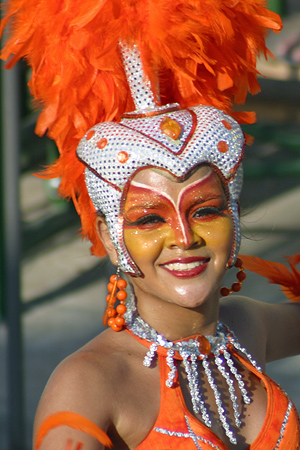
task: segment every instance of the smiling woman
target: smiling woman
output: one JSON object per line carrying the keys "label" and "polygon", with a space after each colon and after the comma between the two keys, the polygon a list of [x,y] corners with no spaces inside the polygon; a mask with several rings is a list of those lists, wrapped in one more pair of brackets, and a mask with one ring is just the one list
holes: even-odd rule
{"label": "smiling woman", "polygon": [[52,375],[40,401],[35,421],[34,440],[35,450],[100,450],[112,446],[117,450],[247,450],[299,450],[300,441],[297,411],[285,393],[262,372],[267,361],[300,353],[300,303],[269,305],[242,296],[228,297],[220,303],[220,289],[225,272],[234,266],[238,268],[237,283],[221,292],[226,294],[239,290],[245,275],[242,262],[238,257],[240,241],[239,198],[242,185],[242,161],[246,139],[239,124],[253,121],[253,113],[233,113],[232,100],[243,101],[248,91],[257,92],[255,59],[260,50],[267,54],[264,42],[266,27],[279,31],[281,26],[277,15],[266,10],[263,1],[174,0],[80,1],[8,0],[6,21],[13,18],[13,34],[3,52],[3,58],[14,55],[8,66],[24,55],[33,68],[31,85],[34,96],[45,106],[36,129],[42,134],[47,128],[61,151],[60,159],[47,170],[46,177],[61,177],[60,193],[73,200],[81,218],[83,234],[92,241],[94,254],[103,256],[106,251],[118,272],[110,278],[104,321],[110,327],[61,363]]}

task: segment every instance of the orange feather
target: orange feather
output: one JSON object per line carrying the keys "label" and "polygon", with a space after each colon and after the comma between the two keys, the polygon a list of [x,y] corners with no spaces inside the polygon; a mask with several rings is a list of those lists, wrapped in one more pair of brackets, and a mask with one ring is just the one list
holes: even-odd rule
{"label": "orange feather", "polygon": [[300,253],[286,258],[290,266],[290,271],[284,264],[265,260],[254,256],[244,255],[240,255],[241,260],[242,258],[244,268],[264,277],[267,278],[270,283],[279,285],[282,291],[288,299],[294,302],[300,301],[300,273],[295,267],[300,261]]}
{"label": "orange feather", "polygon": [[[260,52],[268,56],[264,40],[267,27],[276,32],[281,29],[281,21],[278,15],[265,9],[266,0],[130,0],[8,0],[4,6],[6,12],[1,27],[10,27],[10,36],[1,53],[1,58],[8,61],[5,67],[9,68],[24,57],[33,70],[29,85],[36,102],[42,109],[36,128],[37,135],[42,135],[46,132],[56,143],[61,155],[58,161],[45,172],[45,177],[61,178],[60,193],[63,197],[76,199],[82,222],[82,234],[92,240],[94,254],[103,255],[104,249],[95,231],[95,215],[85,208],[89,206],[84,179],[84,166],[76,159],[75,152],[80,139],[94,124],[104,121],[119,121],[123,113],[134,109],[122,63],[118,45],[119,40],[138,44],[146,74],[153,80],[159,75],[158,91],[154,86],[156,98],[160,93],[162,104],[178,102],[183,108],[199,104],[208,104],[232,114],[232,102],[243,102],[248,92],[255,93],[259,91],[257,79],[256,58]],[[253,122],[254,117],[249,114],[242,118],[248,123]]]}

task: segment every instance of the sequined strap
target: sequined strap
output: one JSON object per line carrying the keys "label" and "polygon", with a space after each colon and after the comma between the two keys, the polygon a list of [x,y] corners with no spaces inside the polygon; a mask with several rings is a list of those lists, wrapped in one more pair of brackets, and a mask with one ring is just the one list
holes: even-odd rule
{"label": "sequined strap", "polygon": [[[137,341],[145,347],[149,349],[151,351],[152,346],[153,348],[153,343],[149,342],[145,339],[140,338],[132,332],[132,330],[126,328],[125,332],[126,331]],[[169,355],[170,349],[157,345],[156,348],[155,353],[160,356],[168,357]],[[196,334],[187,338],[178,340],[179,341],[172,341],[175,345],[177,342],[181,342],[185,341],[187,342],[190,340],[198,340],[202,338],[204,338],[204,336]],[[178,351],[174,351],[173,359],[180,360],[184,360],[183,356],[180,355]],[[209,358],[213,357],[213,356],[212,352],[206,356]],[[228,348],[233,346],[230,344],[228,344]]]}

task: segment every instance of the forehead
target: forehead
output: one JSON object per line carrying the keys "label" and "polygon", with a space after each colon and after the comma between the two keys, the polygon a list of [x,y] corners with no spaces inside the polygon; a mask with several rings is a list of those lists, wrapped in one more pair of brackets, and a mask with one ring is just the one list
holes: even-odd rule
{"label": "forehead", "polygon": [[201,166],[186,179],[180,182],[171,174],[162,170],[152,169],[146,169],[138,172],[131,182],[127,195],[127,199],[135,197],[140,193],[146,189],[151,196],[157,194],[163,194],[174,198],[189,190],[189,187],[194,187],[200,195],[202,191],[204,196],[209,191],[225,193],[224,192],[222,184],[218,176],[211,167],[206,165],[207,166]]}

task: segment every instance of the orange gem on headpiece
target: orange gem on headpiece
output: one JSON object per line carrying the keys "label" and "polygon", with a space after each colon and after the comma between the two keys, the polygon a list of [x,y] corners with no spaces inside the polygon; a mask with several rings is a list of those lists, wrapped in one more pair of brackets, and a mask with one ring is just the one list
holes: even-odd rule
{"label": "orange gem on headpiece", "polygon": [[228,144],[224,141],[220,141],[218,144],[218,149],[221,153],[225,153],[227,152],[229,147],[228,148]]}
{"label": "orange gem on headpiece", "polygon": [[99,149],[103,149],[107,144],[107,142],[108,142],[106,138],[101,138],[97,144],[97,146]]}
{"label": "orange gem on headpiece", "polygon": [[225,120],[222,121],[222,122],[225,128],[229,130],[233,129],[232,128],[232,126],[229,121]]}
{"label": "orange gem on headpiece", "polygon": [[164,117],[161,122],[160,126],[161,132],[174,140],[176,140],[179,138],[182,131],[182,127],[178,122],[173,119],[169,117]]}
{"label": "orange gem on headpiece", "polygon": [[129,154],[125,151],[122,151],[118,153],[117,158],[118,161],[123,164],[126,163],[129,158]]}
{"label": "orange gem on headpiece", "polygon": [[92,130],[88,132],[86,136],[86,139],[89,140],[94,136],[95,132],[95,130]]}

